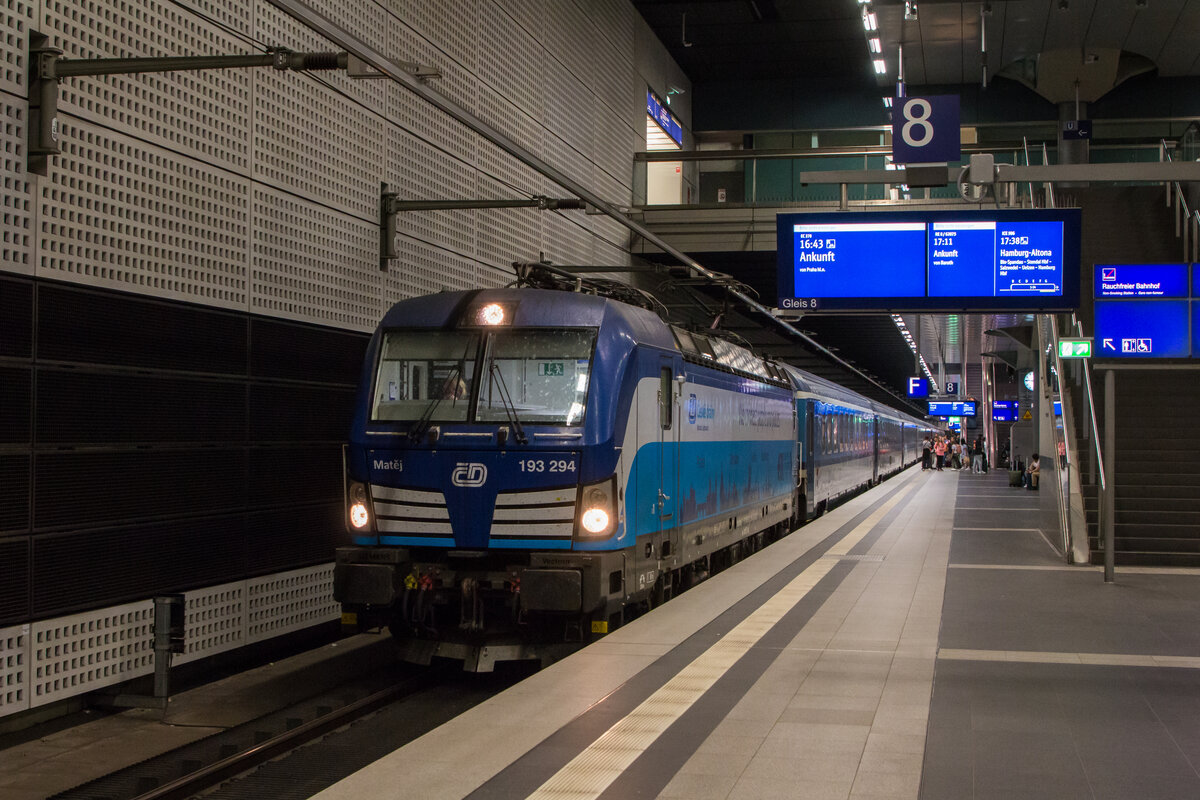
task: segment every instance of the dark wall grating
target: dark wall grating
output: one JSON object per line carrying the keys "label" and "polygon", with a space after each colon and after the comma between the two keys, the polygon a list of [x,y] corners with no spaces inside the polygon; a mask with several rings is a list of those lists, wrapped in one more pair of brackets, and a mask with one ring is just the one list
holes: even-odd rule
{"label": "dark wall grating", "polygon": [[358,379],[368,339],[365,335],[349,332],[329,331],[277,320],[254,318],[251,322],[251,374],[256,377],[267,377],[309,381],[322,381],[355,385]]}
{"label": "dark wall grating", "polygon": [[42,359],[212,373],[246,374],[246,317],[234,313],[60,285],[41,284],[38,290],[37,356]]}
{"label": "dark wall grating", "polygon": [[[27,533],[29,529],[29,491],[30,457],[24,454],[5,455],[0,453],[0,532],[9,533],[19,532]],[[8,573],[0,570],[0,584]]]}
{"label": "dark wall grating", "polygon": [[247,544],[245,520],[241,515],[124,526],[110,529],[39,536],[33,539],[33,604],[37,615],[55,615],[142,598],[158,593],[226,582],[246,574]]}
{"label": "dark wall grating", "polygon": [[33,287],[31,281],[18,279],[0,278],[0,357],[32,358],[32,301]]}
{"label": "dark wall grating", "polygon": [[0,443],[15,443],[28,444],[30,440],[31,384],[31,369],[22,367],[12,368],[0,366]]}
{"label": "dark wall grating", "polygon": [[245,450],[210,449],[177,451],[133,451],[113,453],[79,452],[39,453],[35,475],[37,492],[34,509],[34,529],[76,525],[83,519],[92,524],[112,523],[122,520],[225,513],[244,509],[247,476]]}
{"label": "dark wall grating", "polygon": [[29,539],[25,537],[5,540],[0,539],[0,576],[4,576],[0,583],[0,619],[23,619],[28,617],[30,611],[29,588]]}
{"label": "dark wall grating", "polygon": [[367,335],[79,286],[6,276],[0,279],[0,360],[0,466],[0,626],[106,606],[169,591],[181,591],[329,561],[336,546],[344,543],[340,446],[348,431],[355,386],[368,339]]}
{"label": "dark wall grating", "polygon": [[250,423],[256,439],[262,441],[344,441],[348,437],[355,390],[344,387],[317,387],[294,384],[280,385],[255,385],[251,386]]}
{"label": "dark wall grating", "polygon": [[342,500],[342,450],[340,444],[320,444],[316,445],[263,448],[255,448],[250,453],[250,483],[248,504],[252,508],[274,507],[296,503],[299,497],[314,502],[336,502],[340,504]]}
{"label": "dark wall grating", "polygon": [[39,370],[37,394],[39,403],[36,439],[39,445],[117,443],[126,444],[188,442],[241,443],[246,437],[246,387],[243,381],[225,380],[199,380],[173,376],[53,370]]}
{"label": "dark wall grating", "polygon": [[[247,569],[252,574],[300,567],[326,560],[336,547],[350,544],[346,534],[341,499],[337,503],[309,506],[297,506],[248,515],[248,538],[256,545],[249,549]],[[284,557],[292,559],[291,563],[280,560]]]}

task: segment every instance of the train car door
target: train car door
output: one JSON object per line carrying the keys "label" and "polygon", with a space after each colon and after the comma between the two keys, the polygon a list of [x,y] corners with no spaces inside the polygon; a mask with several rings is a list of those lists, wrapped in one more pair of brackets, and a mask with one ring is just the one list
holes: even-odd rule
{"label": "train car door", "polygon": [[660,454],[658,500],[659,530],[668,534],[663,541],[670,541],[671,554],[678,553],[677,531],[678,519],[679,449],[680,424],[678,418],[677,395],[675,388],[675,365],[672,358],[664,357],[660,362],[659,405],[659,450]]}
{"label": "train car door", "polygon": [[881,447],[886,446],[881,440],[885,433],[884,429],[880,422],[880,418],[870,414],[867,418],[868,429],[871,442],[872,476],[871,483],[876,486],[879,482],[882,470],[880,468]]}
{"label": "train car door", "polygon": [[800,409],[804,412],[802,421],[803,429],[803,441],[801,445],[801,460],[805,489],[805,505],[804,512],[806,517],[811,517],[815,511],[816,503],[814,499],[817,493],[816,478],[816,438],[819,433],[815,404],[813,400],[807,399],[801,401]]}

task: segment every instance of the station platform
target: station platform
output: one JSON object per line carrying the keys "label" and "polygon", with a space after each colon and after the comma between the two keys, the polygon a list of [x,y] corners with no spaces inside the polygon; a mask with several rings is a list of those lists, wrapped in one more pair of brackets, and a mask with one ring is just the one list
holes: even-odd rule
{"label": "station platform", "polygon": [[860,800],[999,798],[1197,798],[1200,790],[1200,570],[1122,569],[1107,586],[1098,568],[1066,565],[1051,535],[1039,528],[1039,493],[1009,487],[1006,473],[924,472],[916,466],[828,513],[766,549],[320,793],[320,800],[391,798],[403,786],[425,798],[849,798]]}

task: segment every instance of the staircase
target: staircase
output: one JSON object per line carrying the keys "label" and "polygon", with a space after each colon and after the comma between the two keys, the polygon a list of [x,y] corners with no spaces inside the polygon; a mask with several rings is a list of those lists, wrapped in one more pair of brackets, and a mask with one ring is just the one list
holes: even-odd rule
{"label": "staircase", "polygon": [[[1116,373],[1115,547],[1115,562],[1128,565],[1200,566],[1200,417],[1197,413],[1197,400],[1200,396],[1200,371],[1140,371]],[[1103,554],[1097,547],[1093,500],[1089,514],[1089,534],[1093,563],[1103,563]]]}
{"label": "staircase", "polygon": [[[1115,563],[1119,565],[1200,566],[1200,369],[1161,369],[1116,371],[1115,516]],[[1091,273],[1094,263],[1181,262],[1182,246],[1175,234],[1171,211],[1165,207],[1165,190],[1160,187],[1107,187],[1074,190],[1072,200],[1083,209],[1082,252],[1085,297],[1080,314],[1085,331],[1092,331]],[[1098,520],[1099,488],[1086,482],[1095,455],[1093,442],[1083,438],[1084,414],[1076,413],[1077,464],[1083,484],[1091,563],[1104,563]],[[1098,417],[1103,430],[1103,371],[1092,374]],[[1083,410],[1082,393],[1073,386],[1073,409]]]}

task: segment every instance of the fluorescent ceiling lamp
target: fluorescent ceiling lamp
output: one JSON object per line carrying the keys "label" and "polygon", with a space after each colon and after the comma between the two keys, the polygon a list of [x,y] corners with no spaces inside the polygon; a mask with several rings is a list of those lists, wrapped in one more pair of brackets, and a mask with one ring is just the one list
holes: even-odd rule
{"label": "fluorescent ceiling lamp", "polygon": [[865,30],[870,31],[876,31],[878,26],[876,14],[868,10],[864,6],[862,18]]}
{"label": "fluorescent ceiling lamp", "polygon": [[878,54],[882,52],[881,43],[880,39],[877,37],[869,39],[869,43],[870,49],[872,53]]}
{"label": "fluorescent ceiling lamp", "polygon": [[876,73],[881,75],[887,73],[887,68],[885,60],[881,59],[875,59],[873,62]]}
{"label": "fluorescent ceiling lamp", "polygon": [[893,108],[893,97],[882,97],[884,108]]}

